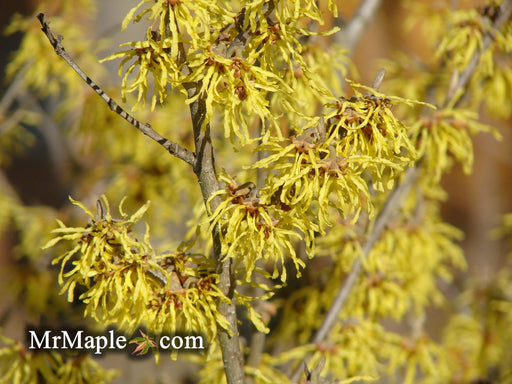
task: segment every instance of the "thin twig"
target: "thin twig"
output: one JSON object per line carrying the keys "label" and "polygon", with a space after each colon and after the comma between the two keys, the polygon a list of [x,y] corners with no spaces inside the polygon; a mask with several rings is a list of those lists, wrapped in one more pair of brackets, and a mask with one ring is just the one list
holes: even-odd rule
{"label": "thin twig", "polygon": [[383,0],[363,0],[355,14],[347,25],[343,27],[340,33],[336,35],[336,42],[347,49],[348,49],[351,54],[359,41],[363,33],[367,28],[368,24],[373,20],[375,14],[379,8]]}
{"label": "thin twig", "polygon": [[[362,270],[362,262],[369,254],[380,237],[387,223],[402,206],[407,195],[418,176],[421,165],[422,159],[419,159],[414,166],[407,169],[402,183],[396,186],[389,196],[385,204],[377,217],[369,235],[362,247],[362,257],[355,260],[349,273],[340,288],[320,327],[312,339],[312,343],[318,343],[324,340],[335,324],[341,311],[346,303],[350,293],[354,286]],[[443,105],[444,108],[454,102],[453,98],[464,88],[468,85],[472,75],[476,69],[479,61],[483,54],[490,46],[493,40],[493,36],[489,34],[485,36],[482,50],[476,52],[467,67],[462,73],[449,93]],[[500,7],[500,12],[498,18],[494,21],[493,27],[499,30],[512,14],[512,0],[505,0]],[[294,372],[292,376],[292,382],[298,381],[302,372],[300,365]]]}
{"label": "thin twig", "polygon": [[104,100],[112,111],[116,113],[136,128],[149,137],[164,147],[169,153],[195,167],[195,155],[180,145],[165,138],[158,133],[147,123],[142,123],[132,116],[121,107],[96,84],[74,61],[68,54],[61,43],[62,37],[60,36],[56,37],[51,30],[48,23],[45,19],[45,15],[41,13],[36,16],[41,23],[42,29],[57,54],[64,59],[69,66],[73,68],[76,73]]}
{"label": "thin twig", "polygon": [[3,95],[0,101],[0,115],[6,115],[7,110],[11,107],[12,104],[15,100],[20,91],[23,87],[23,81],[28,70],[31,64],[26,64],[16,75],[7,88],[3,90]]}
{"label": "thin twig", "polygon": [[362,257],[355,260],[351,270],[344,281],[334,300],[319,329],[313,338],[313,342],[317,343],[323,340],[335,324],[337,317],[347,300],[348,296],[356,281],[362,269],[362,260],[367,257],[380,237],[386,225],[401,207],[402,204],[419,174],[418,163],[416,166],[408,168],[405,174],[403,182],[396,187],[391,193],[376,219],[373,227],[368,237],[362,247]]}

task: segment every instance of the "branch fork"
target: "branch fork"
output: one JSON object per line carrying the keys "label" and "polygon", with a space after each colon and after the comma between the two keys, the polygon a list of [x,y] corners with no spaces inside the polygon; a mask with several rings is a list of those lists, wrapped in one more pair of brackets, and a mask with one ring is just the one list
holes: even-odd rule
{"label": "branch fork", "polygon": [[65,60],[73,69],[107,104],[110,110],[114,112],[147,136],[162,146],[172,155],[184,161],[194,167],[196,162],[196,158],[195,154],[189,151],[178,143],[168,140],[153,129],[149,123],[142,123],[131,115],[125,110],[85,73],[75,62],[69,55],[62,44],[63,37],[60,35],[55,36],[50,27],[43,13],[39,13],[37,17],[41,24],[43,32],[46,36],[54,49],[56,54]]}

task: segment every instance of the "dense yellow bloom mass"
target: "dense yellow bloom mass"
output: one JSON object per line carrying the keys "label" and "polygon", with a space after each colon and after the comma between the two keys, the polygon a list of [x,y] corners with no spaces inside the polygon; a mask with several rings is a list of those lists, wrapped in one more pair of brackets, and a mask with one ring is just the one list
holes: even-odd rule
{"label": "dense yellow bloom mass", "polygon": [[0,340],[7,345],[0,349],[0,367],[2,370],[1,382],[16,384],[36,384],[42,381],[49,383],[64,383],[77,384],[87,382],[92,382],[100,384],[109,384],[121,373],[116,370],[105,370],[94,360],[87,356],[65,357],[56,351],[27,351],[21,343],[10,340],[5,337],[0,335]]}
{"label": "dense yellow bloom mass", "polygon": [[[255,359],[250,348],[246,348],[244,373],[256,383],[291,383],[288,366],[299,370],[307,360],[307,371],[319,382],[338,379],[342,382],[396,379],[404,383],[467,383],[496,370],[497,381],[509,378],[511,309],[510,274],[505,268],[492,285],[464,287],[443,335],[437,342],[427,334],[427,307],[447,304],[438,282],[451,283],[456,269],[462,270],[466,264],[458,244],[463,234],[440,218],[441,179],[457,161],[468,174],[474,162],[472,136],[481,132],[497,133],[477,119],[480,104],[493,116],[506,117],[512,113],[511,20],[498,30],[493,26],[499,12],[497,0],[473,9],[451,10],[446,0],[434,11],[430,2],[407,2],[428,28],[429,61],[425,63],[403,54],[387,65],[388,75],[378,90],[351,81],[348,51],[328,41],[339,28],[321,25],[338,11],[333,0],[142,0],[123,18],[122,29],[132,22],[145,23],[146,33],[103,60],[120,59],[121,90],[112,94],[138,109],[136,118],[192,154],[190,163],[177,165],[165,150],[158,152],[139,134],[89,95],[69,66],[58,58],[49,59],[50,48],[33,20],[15,17],[7,32],[25,31],[20,48],[7,69],[9,76],[52,100],[64,97],[50,113],[19,111],[12,116],[1,116],[0,163],[5,164],[31,140],[21,127],[36,125],[52,114],[66,131],[73,164],[80,172],[67,187],[86,201],[101,190],[114,202],[129,194],[135,214],[126,214],[121,201],[118,218],[112,217],[106,196],[101,197],[96,215],[76,200],[71,201],[89,216],[86,224],[82,215],[36,207],[24,207],[13,189],[0,194],[0,230],[14,226],[21,234],[15,257],[39,263],[40,245],[46,241],[45,256],[59,266],[58,280],[69,301],[85,303],[85,314],[103,326],[112,324],[129,331],[143,325],[151,332],[203,332],[209,337],[210,351],[199,377],[201,384],[219,384],[227,380],[217,335],[231,336],[238,321],[243,344],[258,332],[269,333],[267,346]],[[108,382],[112,377],[88,361],[66,361],[61,356],[25,355],[19,345],[8,341],[0,351],[0,364],[8,380],[85,381]],[[93,9],[91,1],[56,1],[59,16],[51,16],[52,27],[66,38],[62,44],[93,79],[102,74],[95,55],[101,45],[91,41],[89,19],[81,17]],[[10,288],[34,311],[41,313],[50,300],[51,273],[36,275],[34,267],[28,278],[17,278]],[[358,261],[362,266],[330,333],[319,342],[311,342]],[[369,240],[397,185],[405,185],[411,166],[420,168],[419,175],[372,244]],[[476,55],[480,55],[469,84],[455,93],[455,84]],[[205,186],[198,174],[209,165],[219,184]],[[64,217],[48,241],[48,217]],[[239,308],[228,316],[218,312],[232,301]],[[195,162],[212,140],[212,156]],[[143,235],[138,235],[142,215],[149,222]],[[222,289],[222,278],[230,281],[229,290]],[[187,232],[192,235],[189,244],[181,241]],[[158,208],[148,212],[150,199]]]}
{"label": "dense yellow bloom mass", "polygon": [[[194,255],[185,250],[179,250],[174,253],[156,255],[148,241],[149,231],[147,227],[144,239],[139,241],[133,234],[131,229],[149,207],[148,202],[134,214],[129,216],[123,212],[121,203],[119,209],[122,216],[120,220],[112,219],[107,199],[103,197],[99,203],[100,211],[96,216],[79,202],[71,201],[87,213],[91,221],[88,226],[81,228],[69,228],[59,221],[59,228],[53,231],[57,236],[48,243],[45,248],[51,247],[63,240],[77,242],[76,246],[64,254],[54,259],[53,263],[61,263],[59,282],[62,286],[62,292],[68,292],[68,301],[73,301],[75,288],[79,285],[88,289],[78,298],[87,304],[85,312],[104,325],[113,323],[130,332],[139,326],[144,325],[153,333],[184,331],[204,330],[213,341],[216,335],[218,326],[228,329],[227,321],[215,311],[219,300],[226,300],[216,285],[217,277],[214,273],[210,262],[200,255]],[[71,270],[64,271],[69,262],[72,266]]]}
{"label": "dense yellow bloom mass", "polygon": [[[285,73],[294,73],[298,67],[305,75],[308,83],[316,89],[315,80],[319,79],[313,75],[302,56],[302,47],[296,36],[315,34],[300,25],[307,18],[322,22],[320,11],[314,2],[307,1],[297,4],[290,2],[267,2],[263,1],[249,2],[237,13],[227,4],[214,1],[155,1],[143,0],[129,12],[123,23],[125,28],[133,17],[136,23],[146,15],[151,22],[146,40],[124,44],[132,48],[114,54],[103,60],[121,58],[120,73],[128,62],[122,82],[123,94],[138,91],[138,104],[144,101],[148,92],[153,92],[150,108],[154,109],[157,101],[165,102],[168,86],[179,89],[186,93],[187,84],[198,82],[200,88],[193,97],[189,97],[186,103],[192,103],[199,98],[205,98],[207,115],[206,124],[213,119],[215,109],[221,106],[224,120],[224,136],[232,139],[236,138],[243,143],[249,142],[254,133],[248,131],[254,114],[262,121],[266,121],[274,131],[280,134],[270,107],[269,98],[277,93],[290,100],[294,98],[292,88],[281,79]],[[301,113],[289,102],[284,104],[288,112]],[[138,68],[134,79],[129,77]],[[335,11],[334,5],[330,4],[331,11]],[[334,33],[335,29],[326,33]],[[266,134],[265,129],[260,134]]]}
{"label": "dense yellow bloom mass", "polygon": [[[293,136],[286,140],[274,139],[263,145],[261,149],[266,151],[270,154],[252,167],[270,170],[262,193],[267,201],[278,200],[284,207],[292,207],[297,214],[307,217],[313,212],[311,221],[317,225],[322,234],[332,223],[328,207],[334,207],[343,218],[351,217],[352,222],[356,222],[362,209],[373,215],[373,206],[368,183],[377,191],[382,192],[393,187],[394,181],[404,168],[416,158],[416,151],[408,136],[407,127],[394,116],[391,110],[392,102],[401,102],[407,104],[421,103],[395,97],[389,97],[357,84],[352,84],[355,94],[351,99],[340,98],[335,104],[326,106],[334,109],[316,122],[316,126],[303,129],[300,135]],[[360,88],[368,90],[365,96],[360,92]]]}
{"label": "dense yellow bloom mass", "polygon": [[[224,200],[213,214],[211,226],[219,225],[221,229],[222,245],[222,255],[227,258],[231,257],[237,261],[237,269],[244,274],[247,281],[251,281],[251,276],[259,259],[271,262],[273,266],[272,278],[276,278],[279,274],[282,280],[286,280],[287,272],[284,266],[288,256],[293,262],[297,270],[305,265],[303,261],[297,257],[294,247],[294,242],[302,237],[297,230],[302,232],[308,249],[311,250],[314,233],[317,226],[306,220],[300,220],[296,217],[297,211],[289,209],[282,209],[281,205],[274,206],[273,202],[264,203],[258,195],[258,190],[253,183],[239,184],[226,178],[228,198]],[[278,273],[278,263],[282,270]]]}

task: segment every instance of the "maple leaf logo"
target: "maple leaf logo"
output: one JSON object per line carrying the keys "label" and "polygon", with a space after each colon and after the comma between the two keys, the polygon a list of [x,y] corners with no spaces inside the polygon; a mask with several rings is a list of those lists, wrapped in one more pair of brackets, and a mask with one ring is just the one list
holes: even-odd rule
{"label": "maple leaf logo", "polygon": [[132,343],[138,344],[137,345],[136,349],[131,353],[138,356],[144,355],[147,353],[150,348],[156,348],[156,345],[153,339],[140,330],[138,331],[141,333],[142,337],[137,337],[129,341],[130,345]]}

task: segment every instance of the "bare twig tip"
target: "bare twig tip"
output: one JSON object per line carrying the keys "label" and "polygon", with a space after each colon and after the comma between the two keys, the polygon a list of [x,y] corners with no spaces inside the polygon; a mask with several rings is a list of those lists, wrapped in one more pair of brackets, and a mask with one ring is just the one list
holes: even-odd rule
{"label": "bare twig tip", "polygon": [[90,87],[106,102],[110,109],[143,133],[161,145],[173,155],[193,166],[195,165],[195,155],[180,145],[165,138],[152,129],[151,124],[143,124],[128,113],[122,108],[95,83],[73,60],[66,52],[61,43],[63,36],[59,35],[55,36],[52,32],[49,26],[49,22],[45,20],[45,14],[39,13],[37,17],[41,24],[43,33],[45,34],[55,51],[85,82]]}
{"label": "bare twig tip", "polygon": [[377,91],[378,91],[380,87],[382,84],[386,71],[384,68],[381,68],[375,78],[372,84],[372,88]]}

